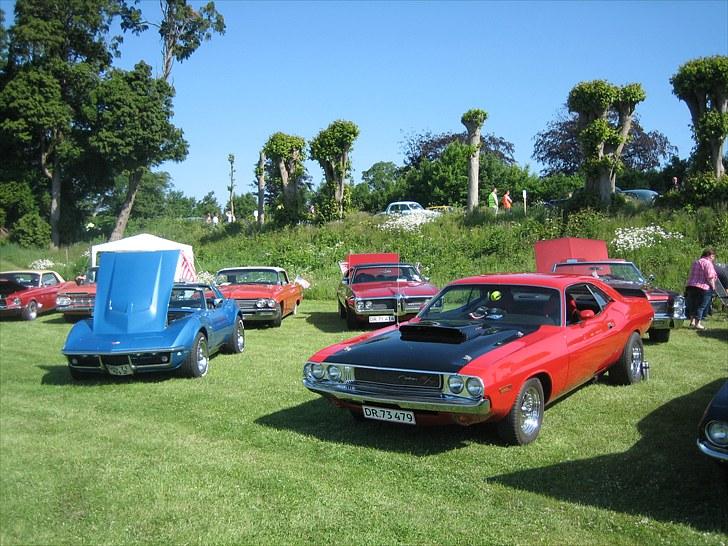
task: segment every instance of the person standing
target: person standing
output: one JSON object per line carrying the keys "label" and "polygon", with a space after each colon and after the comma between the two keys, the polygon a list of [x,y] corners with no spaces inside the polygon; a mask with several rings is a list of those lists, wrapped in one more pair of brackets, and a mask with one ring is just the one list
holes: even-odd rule
{"label": "person standing", "polygon": [[488,197],[488,206],[497,216],[498,210],[498,203],[497,188],[493,187],[492,191]]}
{"label": "person standing", "polygon": [[506,190],[506,191],[502,199],[502,201],[503,207],[506,213],[510,213],[511,212],[512,202],[513,202],[511,197],[510,196],[510,190]]}
{"label": "person standing", "polygon": [[717,274],[714,266],[715,256],[715,251],[711,248],[706,248],[703,252],[700,259],[693,262],[686,286],[686,296],[687,314],[690,319],[689,327],[701,330],[706,328],[701,322],[707,313],[712,300],[712,294],[715,289],[715,285]]}

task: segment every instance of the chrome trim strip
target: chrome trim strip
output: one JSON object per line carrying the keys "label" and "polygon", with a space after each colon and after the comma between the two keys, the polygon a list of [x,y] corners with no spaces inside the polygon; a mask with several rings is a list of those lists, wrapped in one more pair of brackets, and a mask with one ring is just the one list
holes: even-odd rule
{"label": "chrome trim strip", "polygon": [[728,453],[723,452],[715,449],[711,447],[705,441],[698,440],[697,445],[700,451],[704,454],[716,459],[720,461],[728,462]]}

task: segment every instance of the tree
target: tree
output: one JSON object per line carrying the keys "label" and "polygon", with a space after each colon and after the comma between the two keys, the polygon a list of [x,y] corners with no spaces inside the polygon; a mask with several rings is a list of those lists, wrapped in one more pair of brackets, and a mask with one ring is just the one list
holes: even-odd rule
{"label": "tree", "polygon": [[470,153],[468,171],[468,192],[467,207],[469,211],[474,210],[478,205],[479,172],[480,148],[481,137],[480,132],[483,124],[487,118],[487,113],[479,109],[471,109],[462,115],[461,121],[466,128],[468,135],[468,144],[471,148]]}
{"label": "tree", "polygon": [[[549,122],[546,129],[538,133],[535,138],[533,158],[543,164],[542,175],[547,176],[558,174],[575,175],[584,163],[584,158],[579,142],[578,116],[574,114],[569,115],[563,110],[554,121]],[[657,168],[661,163],[677,153],[677,148],[670,143],[666,136],[658,131],[644,131],[636,115],[633,120],[631,134],[623,150],[622,158],[625,168],[640,171],[645,171]],[[616,123],[616,118],[612,116],[611,122]]]}
{"label": "tree", "polygon": [[262,149],[259,155],[259,161],[256,169],[257,187],[258,191],[257,198],[257,222],[261,227],[265,221],[265,186],[266,188],[265,171],[266,157],[265,153]]}
{"label": "tree", "polygon": [[174,61],[181,62],[189,58],[200,46],[203,41],[209,41],[212,37],[213,33],[224,34],[226,29],[223,16],[216,10],[214,2],[209,2],[197,10],[190,6],[186,0],[159,0],[162,11],[162,20],[158,23],[144,20],[140,9],[123,4],[121,9],[122,19],[122,28],[138,34],[146,30],[151,26],[157,29],[162,40],[163,66],[162,79],[168,80],[172,70]]}
{"label": "tree", "polygon": [[16,0],[14,23],[9,32],[7,64],[2,75],[2,90],[0,96],[0,137],[27,158],[27,164],[34,165],[50,185],[50,218],[52,243],[56,246],[60,243],[59,224],[61,213],[61,197],[64,172],[81,152],[76,137],[76,118],[100,74],[110,65],[116,42],[106,43],[110,23],[117,10],[116,0]]}
{"label": "tree", "polygon": [[382,211],[390,201],[397,200],[402,189],[401,178],[401,169],[391,162],[377,162],[368,169],[362,172],[362,182],[353,186],[352,191],[352,204],[355,209],[368,211],[374,213]]}
{"label": "tree", "polygon": [[152,78],[150,66],[140,61],[132,71],[113,69],[92,94],[92,104],[85,110],[90,136],[88,141],[90,146],[106,159],[113,171],[128,176],[128,188],[114,228],[110,237],[112,241],[122,237],[129,219],[141,178],[149,168],[168,160],[180,161],[186,157],[188,149],[182,131],[171,124],[173,89],[165,80]]}
{"label": "tree", "polygon": [[[407,137],[403,147],[405,167],[411,167],[419,165],[425,159],[432,161],[439,158],[443,153],[447,146],[454,142],[467,143],[467,133],[447,133],[433,134],[428,132]],[[493,155],[501,161],[507,164],[515,164],[514,145],[506,140],[493,134],[481,134],[480,149],[481,155]]]}
{"label": "tree", "polygon": [[278,131],[270,137],[263,148],[263,152],[270,165],[276,169],[281,185],[283,206],[287,211],[289,215],[295,215],[296,203],[296,192],[297,186],[304,173],[303,162],[306,158],[305,149],[305,140],[301,137],[286,134]]}
{"label": "tree", "polygon": [[694,157],[699,171],[709,167],[718,179],[725,173],[725,166],[723,162],[723,152],[725,140],[728,135],[728,56],[717,55],[712,57],[705,57],[692,60],[682,65],[670,80],[675,95],[687,104],[692,120],[692,128],[696,146]]}
{"label": "tree", "polygon": [[0,70],[4,70],[7,64],[8,58],[8,37],[7,32],[5,26],[5,12],[0,8]]}
{"label": "tree", "polygon": [[[645,99],[645,94],[640,84],[632,83],[619,88],[603,79],[579,83],[571,90],[567,102],[568,109],[578,115],[579,140],[584,158],[583,168],[586,176],[585,187],[588,195],[596,196],[602,205],[608,205],[615,190],[616,175],[623,166],[620,157],[629,135],[636,105]],[[610,111],[616,116],[616,123],[609,123]]]}
{"label": "tree", "polygon": [[232,218],[235,218],[234,192],[234,171],[235,173],[234,165],[235,157],[232,153],[228,155],[228,160],[230,164],[230,184],[227,188],[229,192],[229,207],[230,213]]}
{"label": "tree", "polygon": [[339,209],[339,218],[343,217],[344,208],[343,204],[345,180],[350,171],[349,156],[353,143],[359,135],[359,127],[351,121],[336,120],[318,134],[310,143],[311,158],[317,160],[324,172],[326,182],[334,186],[334,197]]}

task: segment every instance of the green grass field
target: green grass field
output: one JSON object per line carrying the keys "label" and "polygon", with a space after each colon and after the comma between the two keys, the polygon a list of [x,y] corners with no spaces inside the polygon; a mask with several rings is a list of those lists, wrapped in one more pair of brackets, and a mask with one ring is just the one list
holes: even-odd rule
{"label": "green grass field", "polygon": [[360,423],[301,387],[301,368],[307,357],[323,346],[348,337],[331,301],[305,301],[298,315],[285,319],[281,328],[249,328],[244,355],[214,356],[208,376],[200,380],[161,376],[72,382],[60,351],[70,326],[58,315],[45,316],[33,323],[6,320],[0,323],[0,544],[373,544],[728,544],[728,500],[718,467],[698,452],[695,442],[697,424],[706,404],[728,374],[728,323],[722,315],[713,319],[703,334],[685,329],[674,333],[668,345],[645,344],[652,380],[627,388],[600,382],[588,385],[548,409],[541,435],[534,444],[521,448],[504,447],[491,427],[413,428],[376,423]]}

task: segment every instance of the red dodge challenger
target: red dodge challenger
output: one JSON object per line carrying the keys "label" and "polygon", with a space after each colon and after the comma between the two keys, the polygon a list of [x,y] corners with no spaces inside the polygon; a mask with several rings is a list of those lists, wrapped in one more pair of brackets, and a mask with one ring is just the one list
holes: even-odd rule
{"label": "red dodge challenger", "polygon": [[314,354],[303,367],[303,385],[313,392],[326,397],[338,407],[349,409],[356,417],[411,425],[453,423],[469,425],[486,421],[495,421],[504,442],[520,445],[534,441],[541,429],[545,406],[605,371],[616,384],[632,384],[646,377],[648,370],[640,337],[652,326],[653,310],[645,296],[626,297],[599,279],[570,275],[542,274],[506,274],[476,276],[454,281],[437,294],[412,321],[375,331],[332,345]]}

